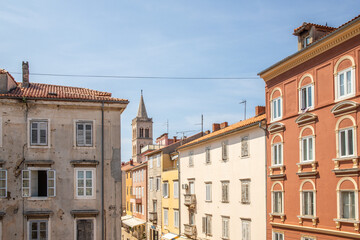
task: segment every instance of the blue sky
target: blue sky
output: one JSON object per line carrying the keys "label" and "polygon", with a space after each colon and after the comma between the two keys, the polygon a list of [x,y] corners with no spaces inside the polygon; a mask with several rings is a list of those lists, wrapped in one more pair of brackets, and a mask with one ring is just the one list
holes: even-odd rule
{"label": "blue sky", "polygon": [[[12,73],[21,71],[22,60],[29,61],[31,73],[93,74],[98,75],[163,76],[200,77],[256,77],[257,73],[285,57],[297,51],[297,38],[292,35],[293,29],[305,22],[312,22],[336,27],[358,15],[360,5],[358,0],[289,1],[281,0],[267,1],[219,0],[185,0],[179,1],[159,0],[67,1],[36,0],[28,1],[13,1],[3,0],[0,12],[0,67]],[[204,115],[205,129],[210,129],[213,122],[227,121],[231,124],[243,119],[243,106],[238,104],[243,98],[247,100],[247,117],[253,116],[255,105],[264,105],[264,82],[260,79],[224,80],[186,80],[164,79],[160,80],[144,79],[106,79],[30,76],[30,81],[83,87],[112,92],[114,97],[130,99],[130,103],[122,116],[122,160],[126,162],[131,156],[131,120],[136,114],[140,96],[140,90],[144,89],[144,98],[149,116],[153,118],[155,138],[166,131],[165,121],[169,120],[170,134],[181,136],[177,132],[193,130],[200,131],[200,115]],[[20,75],[14,74],[15,79],[21,81]]]}

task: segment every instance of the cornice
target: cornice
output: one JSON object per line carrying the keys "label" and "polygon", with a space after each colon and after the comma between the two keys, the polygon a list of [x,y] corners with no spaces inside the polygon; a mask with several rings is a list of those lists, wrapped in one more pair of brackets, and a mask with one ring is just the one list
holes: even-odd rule
{"label": "cornice", "polygon": [[360,34],[360,21],[356,21],[351,25],[339,30],[332,33],[310,46],[306,48],[302,51],[300,51],[284,59],[278,63],[271,67],[259,73],[260,77],[266,82],[295,67],[323,53],[356,36]]}

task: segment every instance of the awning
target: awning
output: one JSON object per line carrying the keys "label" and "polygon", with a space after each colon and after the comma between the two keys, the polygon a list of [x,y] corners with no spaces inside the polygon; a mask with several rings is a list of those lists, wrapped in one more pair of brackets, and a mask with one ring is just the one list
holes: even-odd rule
{"label": "awning", "polygon": [[134,218],[126,219],[128,220],[123,220],[122,223],[130,227],[133,227],[147,223],[145,221],[132,217]]}
{"label": "awning", "polygon": [[162,239],[167,240],[171,240],[179,238],[179,235],[177,235],[172,233],[168,233],[164,235],[163,234]]}
{"label": "awning", "polygon": [[122,221],[132,218],[132,216],[130,215],[125,215],[127,216],[122,216],[121,219]]}

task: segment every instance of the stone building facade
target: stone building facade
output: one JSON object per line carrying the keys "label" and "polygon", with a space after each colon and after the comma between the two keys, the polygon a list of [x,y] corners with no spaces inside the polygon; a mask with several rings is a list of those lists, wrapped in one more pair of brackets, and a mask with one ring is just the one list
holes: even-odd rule
{"label": "stone building facade", "polygon": [[88,89],[35,83],[29,82],[28,65],[26,62],[23,66],[23,83],[18,83],[6,70],[0,70],[0,200],[0,239],[24,240],[43,239],[120,239],[121,189],[120,129],[121,115],[129,102],[123,99],[113,98],[110,93],[96,91]]}

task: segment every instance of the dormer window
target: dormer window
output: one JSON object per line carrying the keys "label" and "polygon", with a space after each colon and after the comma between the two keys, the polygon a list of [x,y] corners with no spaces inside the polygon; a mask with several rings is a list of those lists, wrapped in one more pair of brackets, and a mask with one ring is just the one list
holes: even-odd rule
{"label": "dormer window", "polygon": [[310,36],[306,36],[304,39],[304,43],[303,41],[304,47],[307,47],[309,44],[310,46],[311,40]]}

